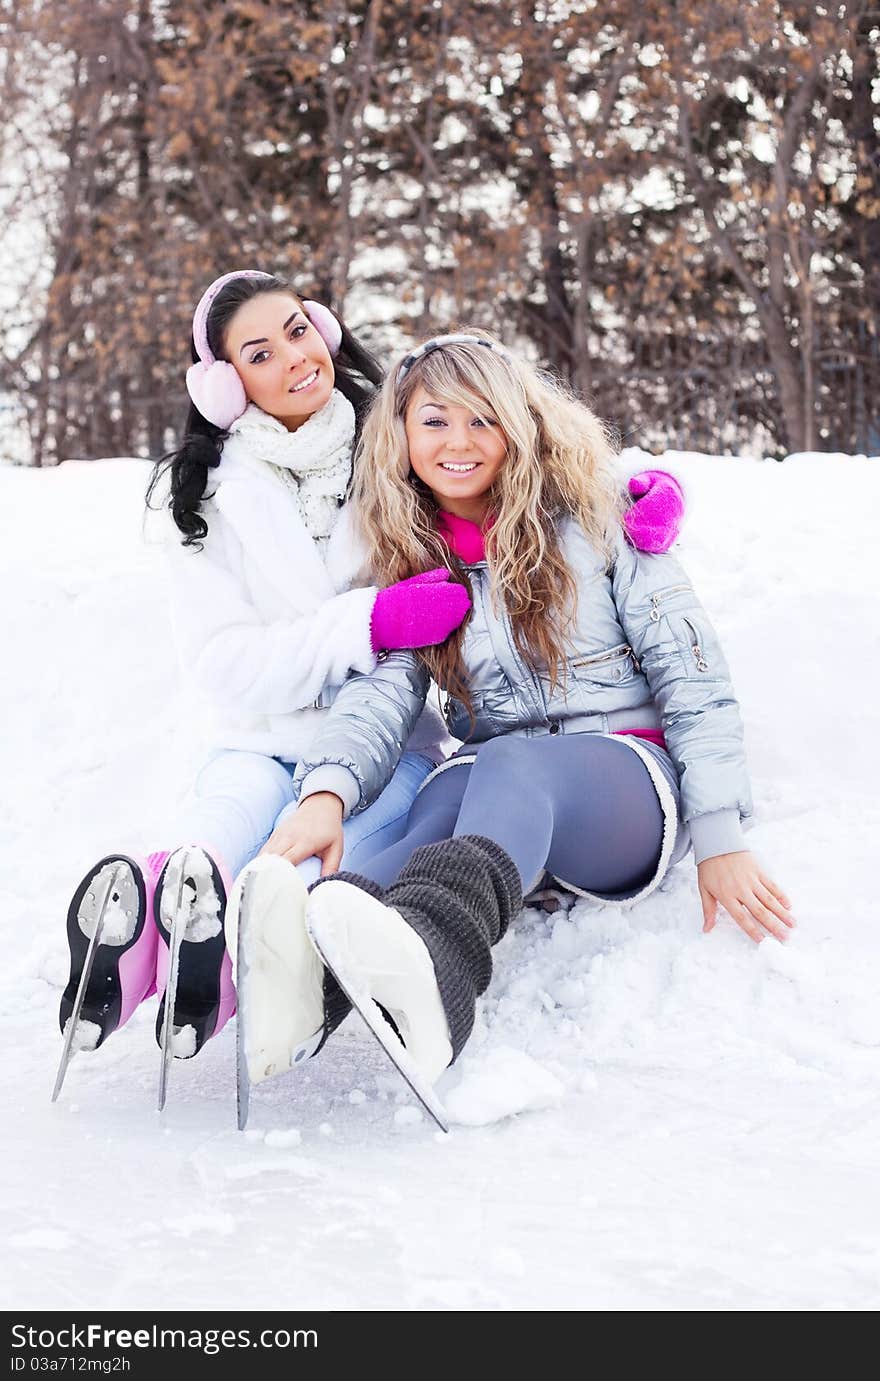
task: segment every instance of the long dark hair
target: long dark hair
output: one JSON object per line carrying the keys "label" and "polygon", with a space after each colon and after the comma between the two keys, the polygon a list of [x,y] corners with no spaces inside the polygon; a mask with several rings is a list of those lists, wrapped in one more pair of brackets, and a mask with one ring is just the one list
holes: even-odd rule
{"label": "long dark hair", "polygon": [[[183,534],[183,545],[200,547],[209,528],[200,510],[208,485],[209,471],[219,465],[223,444],[229,433],[209,422],[191,402],[179,447],[156,461],[146,496],[149,508],[155,492],[164,475],[170,476],[168,505],[176,525]],[[381,383],[384,374],[376,360],[337,317],[342,330],[340,349],[334,358],[335,386],[353,405],[356,419],[356,442],[375,388]],[[242,305],[261,294],[284,292],[303,300],[293,287],[279,277],[234,279],[222,288],[211,305],[206,324],[208,343],[216,359],[226,359],[225,336],[229,323]],[[192,361],[198,360],[195,344],[191,342]]]}

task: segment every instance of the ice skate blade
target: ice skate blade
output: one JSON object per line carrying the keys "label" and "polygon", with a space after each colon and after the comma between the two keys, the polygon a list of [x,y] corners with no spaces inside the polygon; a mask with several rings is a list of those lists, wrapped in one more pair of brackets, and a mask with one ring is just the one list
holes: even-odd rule
{"label": "ice skate blade", "polygon": [[308,933],[324,964],[333,975],[346,996],[421,1104],[444,1133],[449,1133],[449,1125],[445,1109],[432,1088],[425,1080],[375,1002],[368,996],[358,991],[357,984],[351,981],[341,964],[337,964],[330,948],[307,919]]}
{"label": "ice skate blade", "polygon": [[243,991],[246,985],[247,967],[244,957],[244,931],[246,927],[251,877],[243,882],[238,912],[238,922],[236,940],[235,976],[236,992],[236,1073],[237,1095],[237,1125],[239,1131],[245,1131],[249,1115],[250,1095],[250,1081],[245,1048],[245,1031],[246,1005],[243,999]]}
{"label": "ice skate blade", "polygon": [[180,949],[188,919],[181,905],[189,855],[185,853],[180,869],[175,908],[169,939],[169,949],[170,959],[168,977],[164,998],[165,1004],[160,1045],[160,1067],[157,1109],[161,1114],[165,1107],[170,1068],[174,1055],[173,1022],[180,958]]}
{"label": "ice skate blade", "polygon": [[51,1098],[52,1103],[56,1102],[60,1093],[73,1052],[73,1045],[96,955],[101,939],[107,905],[124,865],[121,864],[110,872],[104,896],[95,921],[94,929],[90,938],[73,1006],[65,1028],[64,1043]]}

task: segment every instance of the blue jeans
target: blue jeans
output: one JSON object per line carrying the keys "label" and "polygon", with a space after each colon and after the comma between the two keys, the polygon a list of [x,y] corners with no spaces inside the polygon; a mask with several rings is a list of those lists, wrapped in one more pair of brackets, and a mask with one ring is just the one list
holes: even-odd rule
{"label": "blue jeans", "polygon": [[[232,878],[258,853],[280,819],[296,810],[292,785],[295,764],[252,752],[228,750],[213,755],[202,769],[176,823],[171,847],[187,842],[197,843],[223,863]],[[395,843],[404,835],[410,807],[422,782],[435,765],[423,754],[405,752],[389,784],[372,805],[344,824],[344,854],[341,866],[356,871],[374,854]],[[320,875],[320,860],[312,857],[299,866],[307,886]]]}

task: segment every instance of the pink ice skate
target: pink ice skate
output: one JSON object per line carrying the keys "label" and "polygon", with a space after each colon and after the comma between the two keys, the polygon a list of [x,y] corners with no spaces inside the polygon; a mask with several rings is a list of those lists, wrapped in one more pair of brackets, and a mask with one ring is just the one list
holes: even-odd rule
{"label": "pink ice skate", "polygon": [[[193,845],[172,852],[156,884],[153,912],[160,941],[157,955],[156,984],[161,999],[155,1035],[163,1051],[163,1072],[173,1058],[192,1058],[207,1040],[219,1032],[235,1012],[235,992],[232,980],[232,965],[225,946],[224,919],[229,879],[221,865],[200,847]],[[160,1105],[164,1101],[164,1077]]]}
{"label": "pink ice skate", "polygon": [[71,1055],[79,1050],[95,1050],[108,1036],[127,1022],[139,1004],[154,992],[158,938],[152,919],[155,878],[168,854],[158,854],[142,860],[116,853],[100,860],[87,873],[75,891],[67,914],[67,935],[70,954],[70,976],[61,999],[59,1021],[66,1039],[52,1100],[58,1096]]}

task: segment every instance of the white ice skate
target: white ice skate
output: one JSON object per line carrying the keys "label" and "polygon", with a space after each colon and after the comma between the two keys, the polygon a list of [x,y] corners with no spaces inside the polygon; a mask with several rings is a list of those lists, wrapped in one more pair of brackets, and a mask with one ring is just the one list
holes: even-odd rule
{"label": "white ice skate", "polygon": [[[445,1112],[431,1087],[451,1062],[453,1053],[447,1021],[430,954],[424,942],[398,912],[349,882],[333,879],[315,888],[308,898],[306,921],[307,933],[323,961],[420,1100],[441,1127],[448,1130]],[[396,1032],[380,1008],[392,1019]]]}
{"label": "white ice skate", "polygon": [[300,874],[288,860],[274,855],[261,855],[246,866],[237,877],[231,890],[226,911],[226,940],[232,959],[237,998],[240,1106],[240,1125],[247,1116],[247,1089],[242,1090],[242,1080],[256,1084],[303,1062],[319,1046],[324,1029],[323,964],[306,936],[304,916],[308,893]]}

